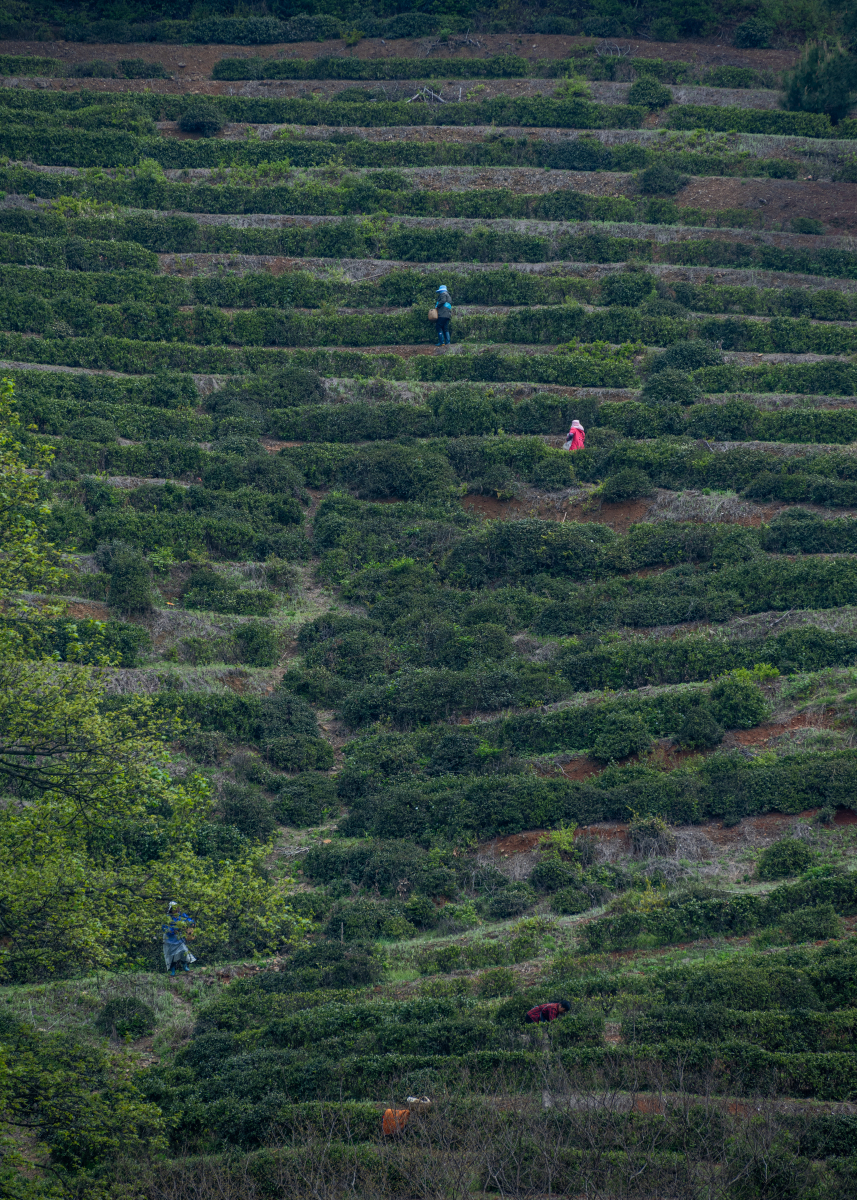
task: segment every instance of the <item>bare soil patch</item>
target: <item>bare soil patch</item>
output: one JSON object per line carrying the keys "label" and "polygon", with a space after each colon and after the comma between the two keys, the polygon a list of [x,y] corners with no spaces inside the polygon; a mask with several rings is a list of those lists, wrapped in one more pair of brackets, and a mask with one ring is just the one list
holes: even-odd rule
{"label": "bare soil patch", "polygon": [[83,619],[90,618],[103,621],[110,618],[110,609],[106,603],[94,601],[70,601],[67,606],[68,615],[77,619]]}
{"label": "bare soil patch", "polygon": [[583,523],[591,522],[604,524],[609,526],[618,532],[625,533],[631,525],[644,521],[656,501],[655,496],[627,501],[611,503],[601,503],[590,501],[584,498],[576,503],[570,501],[568,509],[568,518]]}
{"label": "bare soil patch", "polygon": [[763,211],[765,223],[787,222],[799,217],[817,218],[833,231],[857,232],[857,183],[830,180],[746,179],[708,177],[694,179],[677,198],[678,207],[693,207],[717,210],[739,208]]}

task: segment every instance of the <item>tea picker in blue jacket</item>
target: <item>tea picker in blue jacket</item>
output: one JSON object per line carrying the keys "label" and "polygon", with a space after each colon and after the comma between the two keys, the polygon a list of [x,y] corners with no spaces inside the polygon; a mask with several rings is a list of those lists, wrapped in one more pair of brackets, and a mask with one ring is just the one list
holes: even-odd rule
{"label": "tea picker in blue jacket", "polygon": [[437,345],[450,345],[450,336],[449,332],[452,308],[449,294],[445,285],[441,285],[437,290],[436,296],[437,322]]}
{"label": "tea picker in blue jacket", "polygon": [[166,965],[170,975],[175,975],[176,966],[180,965],[183,971],[188,972],[190,966],[196,959],[186,945],[185,938],[194,936],[191,931],[195,922],[187,913],[181,910],[177,902],[173,901],[168,905],[167,923],[162,925],[163,937],[163,951]]}

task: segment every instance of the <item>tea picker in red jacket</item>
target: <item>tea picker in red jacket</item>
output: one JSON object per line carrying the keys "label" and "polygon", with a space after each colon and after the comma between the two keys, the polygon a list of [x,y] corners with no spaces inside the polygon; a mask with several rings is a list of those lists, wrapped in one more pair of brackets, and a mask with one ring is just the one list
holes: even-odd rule
{"label": "tea picker in red jacket", "polygon": [[565,440],[565,450],[574,451],[584,448],[585,436],[585,431],[579,420],[574,420],[572,423]]}
{"label": "tea picker in red jacket", "polygon": [[551,1022],[570,1011],[570,1003],[566,1000],[537,1005],[526,1013],[526,1023],[540,1023]]}

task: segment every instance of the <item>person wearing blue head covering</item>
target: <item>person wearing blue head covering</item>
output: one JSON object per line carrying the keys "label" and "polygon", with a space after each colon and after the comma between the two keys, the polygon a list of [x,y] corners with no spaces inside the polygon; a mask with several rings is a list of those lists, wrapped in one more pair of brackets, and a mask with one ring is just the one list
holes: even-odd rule
{"label": "person wearing blue head covering", "polygon": [[186,912],[182,911],[178,903],[172,900],[168,906],[167,923],[162,925],[163,937],[163,952],[167,968],[171,976],[175,975],[177,965],[180,965],[183,971],[188,972],[191,964],[197,960],[186,946],[185,938],[192,935],[191,931],[195,922]]}
{"label": "person wearing blue head covering", "polygon": [[436,324],[437,330],[437,345],[450,345],[450,339],[449,332],[452,308],[448,288],[443,284],[437,289],[435,303],[438,315]]}

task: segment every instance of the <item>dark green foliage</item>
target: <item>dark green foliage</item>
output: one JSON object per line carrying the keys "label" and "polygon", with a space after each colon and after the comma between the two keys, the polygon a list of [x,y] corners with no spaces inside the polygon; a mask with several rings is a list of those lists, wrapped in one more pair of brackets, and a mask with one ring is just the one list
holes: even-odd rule
{"label": "dark green foliage", "polygon": [[695,380],[686,371],[675,368],[668,367],[658,371],[647,379],[641,393],[641,401],[647,404],[658,405],[680,404],[689,405],[697,403],[701,397],[701,390]]}
{"label": "dark green foliage", "polygon": [[731,66],[724,65],[715,67],[707,71],[700,81],[704,86],[730,88],[763,88],[772,86],[773,81],[770,77],[772,73],[761,71],[751,67]]}
{"label": "dark green foliage", "polygon": [[709,708],[700,706],[690,708],[686,716],[677,730],[677,739],[682,746],[692,749],[711,749],[721,742],[725,732]]}
{"label": "dark green foliage", "polygon": [[652,294],[655,286],[652,275],[644,271],[626,271],[608,275],[601,284],[601,300],[603,304],[635,307]]}
{"label": "dark green foliage", "polygon": [[96,59],[90,62],[73,64],[68,71],[68,75],[73,78],[85,78],[89,77],[100,78],[115,78],[116,70],[113,65],[105,61]]}
{"label": "dark green foliage", "polygon": [[708,341],[699,338],[674,344],[653,359],[649,367],[650,375],[669,369],[675,369],[686,372],[698,370],[702,368],[718,365],[723,361],[722,353]]}
{"label": "dark green foliage", "polygon": [[454,898],[458,887],[455,874],[449,866],[437,866],[426,851],[406,841],[398,840],[362,840],[355,844],[341,845],[336,843],[311,849],[303,860],[303,872],[313,882],[329,884],[345,879],[357,888],[378,893],[387,897],[399,896],[402,890],[413,888],[418,895],[419,903],[415,904],[414,911],[426,912],[424,901],[430,896]]}
{"label": "dark green foliage", "polygon": [[134,995],[129,994],[115,997],[107,1002],[97,1015],[94,1024],[99,1031],[107,1035],[137,1039],[151,1035],[155,1031],[156,1015],[151,1006]]}
{"label": "dark green foliage", "polygon": [[514,971],[506,967],[498,967],[484,972],[479,976],[477,984],[477,992],[481,997],[488,998],[507,996],[517,991],[519,986],[518,977]]}
{"label": "dark green foliage", "polygon": [[665,107],[673,102],[672,93],[667,86],[650,76],[643,76],[635,81],[631,86],[628,93],[627,102],[632,105],[641,105],[653,110]]}
{"label": "dark green foliage", "polygon": [[713,715],[726,728],[751,728],[761,723],[769,711],[769,706],[760,688],[751,680],[742,678],[740,673],[728,676],[715,683],[710,692]]}
{"label": "dark green foliage", "polygon": [[780,927],[791,942],[806,942],[840,937],[842,930],[842,924],[832,904],[820,904],[809,907],[798,909],[783,916],[780,922]]}
{"label": "dark green foliage", "polygon": [[[220,612],[267,615],[277,604],[277,598],[274,593],[256,589],[242,588],[238,579],[214,570],[210,567],[201,567],[192,571],[182,592],[182,604],[184,608]],[[248,635],[238,635],[242,641]],[[250,635],[251,642],[258,635]]]}
{"label": "dark green foliage", "polygon": [[153,601],[150,574],[146,563],[139,551],[120,543],[99,548],[98,556],[100,564],[107,569],[109,576],[109,586],[108,597],[111,607],[122,614],[144,614],[152,611]]}
{"label": "dark green foliage", "polygon": [[643,718],[638,714],[630,713],[626,714],[619,713],[605,719],[599,732],[592,745],[591,756],[605,762],[626,758],[648,748],[651,743],[651,734]]}
{"label": "dark green foliage", "polygon": [[645,472],[632,468],[628,468],[611,476],[604,482],[601,495],[604,502],[617,502],[635,499],[651,495],[653,490],[652,481]]}
{"label": "dark green foliage", "polygon": [[538,861],[529,877],[529,883],[540,892],[555,892],[561,889],[570,887],[573,881],[577,880],[579,872],[575,871],[574,867],[561,861],[558,857],[545,856]]}
{"label": "dark green foliage", "polygon": [[[238,58],[221,60],[213,67],[212,78],[233,80],[258,78],[390,80],[455,77],[460,78],[492,78],[515,77],[529,74],[529,64],[521,57],[509,54],[498,54],[491,57],[468,60],[434,57],[427,59],[388,57],[381,59],[364,59],[320,56],[314,59],[286,59]],[[426,30],[419,17],[417,34],[422,35]]]}
{"label": "dark green foliage", "polygon": [[245,837],[253,841],[266,841],[276,829],[276,819],[270,802],[256,789],[230,783],[225,785],[217,803],[217,816],[224,824],[234,827]]}
{"label": "dark green foliage", "polygon": [[813,854],[807,843],[792,837],[786,837],[762,851],[757,862],[757,873],[761,879],[780,879],[800,874],[810,866],[813,860]]}
{"label": "dark green foliage", "polygon": [[237,627],[234,635],[243,661],[249,665],[257,667],[275,666],[279,658],[279,641],[276,630],[271,626],[259,621],[250,621]]}
{"label": "dark green foliage", "polygon": [[551,911],[559,915],[573,915],[587,911],[592,905],[592,901],[587,893],[580,888],[572,886],[564,888],[551,895],[550,904]]}
{"label": "dark green foliage", "polygon": [[295,779],[269,775],[262,781],[265,787],[276,792],[275,812],[279,820],[285,824],[301,827],[321,824],[327,814],[338,811],[338,803],[333,779],[326,775],[306,771]]}
{"label": "dark green foliage", "polygon": [[641,172],[638,181],[640,192],[645,195],[673,195],[683,189],[689,181],[688,177],[673,169],[663,162],[657,162]]}
{"label": "dark green foliage", "polygon": [[828,115],[833,123],[837,123],[847,116],[857,93],[857,58],[845,51],[841,44],[819,42],[808,44],[798,65],[786,81],[785,106],[793,111]]}
{"label": "dark green foliage", "polygon": [[171,78],[170,74],[161,62],[152,62],[138,58],[132,59],[119,59],[118,66],[120,75],[129,79]]}
{"label": "dark green foliage", "polygon": [[816,218],[806,217],[799,217],[791,219],[792,231],[796,233],[820,235],[825,232],[823,223]]}
{"label": "dark green foliage", "polygon": [[211,137],[220,131],[225,123],[225,116],[221,109],[207,98],[199,97],[188,101],[179,118],[179,127],[183,132],[199,134],[204,137]]}
{"label": "dark green foliage", "polygon": [[535,902],[536,896],[534,890],[528,883],[518,882],[510,884],[488,899],[485,905],[485,909],[488,916],[493,919],[505,919],[520,915]]}
{"label": "dark green foliage", "polygon": [[[12,630],[19,637],[23,657],[37,659],[55,657],[60,661],[97,664],[105,656],[116,666],[135,667],[140,665],[140,656],[150,647],[150,639],[146,630],[137,625],[113,620],[104,622],[93,619],[41,618],[36,619],[3,617],[3,628]],[[88,576],[87,579],[104,579],[104,576]],[[68,590],[77,591],[73,584]]]}
{"label": "dark green foliage", "polygon": [[733,44],[740,48],[764,48],[769,46],[771,36],[773,32],[773,26],[761,16],[752,16],[737,26],[733,36]]}

